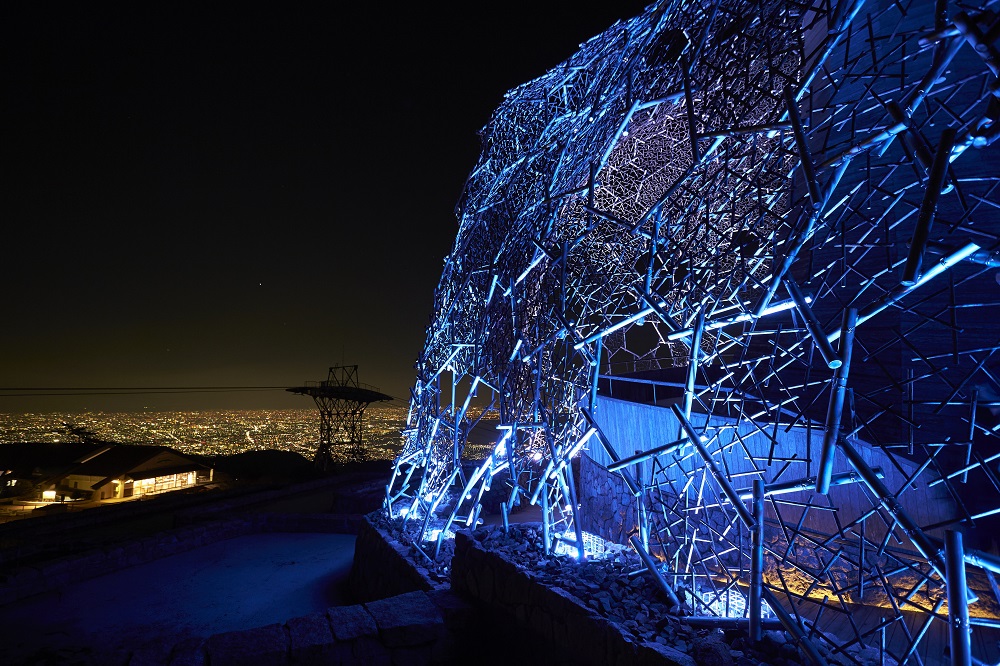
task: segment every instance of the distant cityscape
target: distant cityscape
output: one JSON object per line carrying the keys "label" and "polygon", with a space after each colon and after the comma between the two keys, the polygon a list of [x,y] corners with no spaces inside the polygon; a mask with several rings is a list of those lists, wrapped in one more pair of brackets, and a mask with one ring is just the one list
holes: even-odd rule
{"label": "distant cityscape", "polygon": [[[25,442],[56,442],[79,441],[84,433],[101,440],[120,443],[167,445],[183,453],[212,456],[238,454],[246,451],[269,449],[294,451],[311,460],[316,450],[319,436],[320,417],[317,409],[286,409],[280,410],[153,412],[0,414],[0,443]],[[407,416],[408,406],[372,404],[366,411],[366,448],[369,459],[394,459],[401,446],[401,432]]]}

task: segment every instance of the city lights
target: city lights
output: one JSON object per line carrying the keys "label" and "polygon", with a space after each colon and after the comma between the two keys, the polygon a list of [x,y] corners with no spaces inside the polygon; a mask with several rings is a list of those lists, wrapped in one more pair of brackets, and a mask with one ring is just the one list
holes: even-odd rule
{"label": "city lights", "polygon": [[[318,434],[318,417],[315,409],[293,409],[289,410],[275,410],[121,413],[90,413],[0,414],[0,426],[6,442],[62,442],[75,438],[63,424],[72,423],[88,431],[101,440],[125,443],[153,444],[171,447],[182,453],[211,456],[240,454],[247,451],[273,449],[297,452],[311,460],[316,450]],[[407,409],[404,405],[373,405],[367,412],[365,435],[368,455],[371,459],[392,460],[401,449],[400,433],[404,426]]]}

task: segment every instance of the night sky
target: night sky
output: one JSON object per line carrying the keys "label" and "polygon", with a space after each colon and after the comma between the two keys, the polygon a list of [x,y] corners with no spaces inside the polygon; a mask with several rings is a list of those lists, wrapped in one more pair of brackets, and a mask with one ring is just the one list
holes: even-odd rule
{"label": "night sky", "polygon": [[539,0],[531,2],[441,4],[324,3],[322,9],[236,4],[226,9],[143,2],[113,9],[93,3],[7,3],[0,9],[3,161],[0,340],[0,412],[26,411],[312,407],[309,398],[276,391],[15,398],[11,389],[30,387],[285,387],[325,378],[329,365],[359,364],[361,380],[402,399],[408,396],[440,272],[458,227],[453,208],[480,149],[478,133],[508,90],[558,64],[594,34],[643,10],[643,2],[609,2],[599,6]]}

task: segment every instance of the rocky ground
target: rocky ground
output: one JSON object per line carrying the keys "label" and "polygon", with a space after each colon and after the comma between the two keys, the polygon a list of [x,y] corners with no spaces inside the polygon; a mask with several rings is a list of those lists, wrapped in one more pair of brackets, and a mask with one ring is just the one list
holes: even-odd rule
{"label": "rocky ground", "polygon": [[[680,615],[669,615],[666,599],[633,550],[613,545],[606,558],[577,562],[573,557],[545,555],[539,526],[531,524],[512,525],[506,535],[500,527],[479,528],[472,533],[484,549],[495,552],[533,574],[536,580],[546,585],[563,589],[640,641],[657,642],[691,655],[699,666],[797,666],[811,663],[787,631],[767,630],[759,643],[752,642],[745,630],[725,630],[692,627],[682,617],[691,614],[687,603]],[[431,577],[446,582],[454,544],[454,539],[443,542],[438,558],[432,564],[433,544],[414,545],[410,531],[414,526],[399,520],[390,521],[382,517],[377,519],[380,527],[401,543],[409,543],[412,560],[431,570]],[[811,638],[827,663],[845,666],[896,666],[889,654],[880,656],[878,648],[855,645],[841,651],[832,647],[841,643],[835,636],[817,633]],[[684,590],[678,590],[682,602],[686,601]]]}

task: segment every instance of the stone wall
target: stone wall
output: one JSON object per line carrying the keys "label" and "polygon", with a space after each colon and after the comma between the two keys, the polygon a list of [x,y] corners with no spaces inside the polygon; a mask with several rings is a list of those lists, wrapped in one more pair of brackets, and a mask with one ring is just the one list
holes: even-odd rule
{"label": "stone wall", "polygon": [[[366,475],[348,474],[342,476],[336,475],[294,484],[259,489],[255,492],[241,494],[212,502],[189,513],[196,518],[230,512],[300,513],[304,511],[303,506],[327,506],[326,512],[347,515],[362,515],[380,507],[384,497],[384,479],[380,478],[365,483]],[[185,520],[185,516],[178,516],[179,520]]]}
{"label": "stone wall", "polygon": [[614,624],[559,587],[546,587],[536,580],[531,572],[522,569],[499,554],[484,550],[469,531],[461,531],[456,536],[456,548],[452,563],[452,589],[460,594],[500,612],[545,643],[555,646],[568,662],[599,666],[635,664],[682,666],[695,666],[695,660],[689,655],[660,643],[640,642],[624,633]]}
{"label": "stone wall", "polygon": [[408,548],[375,525],[370,515],[364,517],[358,526],[353,565],[348,582],[351,596],[360,601],[374,600],[413,591],[429,591],[449,588],[447,583],[438,583],[432,580],[427,569],[417,565],[408,557]]}
{"label": "stone wall", "polygon": [[460,619],[472,609],[448,592],[430,594],[419,591],[357,605],[334,607],[276,624],[213,635],[205,639],[196,639],[110,654],[82,651],[76,654],[74,663],[126,666],[277,666],[336,664],[373,666],[395,664],[415,665],[461,663],[456,652],[457,635],[466,629]]}
{"label": "stone wall", "polygon": [[606,540],[621,544],[627,544],[629,535],[637,528],[637,500],[628,489],[619,473],[611,473],[585,453],[580,456],[580,478],[579,491],[581,507],[581,526],[583,530],[597,535]]}

